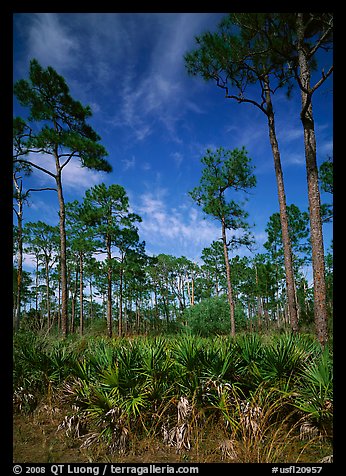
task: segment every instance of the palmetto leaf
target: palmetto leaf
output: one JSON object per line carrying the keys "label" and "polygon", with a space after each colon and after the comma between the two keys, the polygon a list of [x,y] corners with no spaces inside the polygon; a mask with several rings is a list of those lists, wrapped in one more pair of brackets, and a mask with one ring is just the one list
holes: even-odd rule
{"label": "palmetto leaf", "polygon": [[262,381],[261,368],[263,362],[264,346],[260,337],[256,334],[249,335],[241,335],[236,339],[235,348],[238,359],[235,370],[240,374],[241,379],[248,387],[253,388]]}
{"label": "palmetto leaf", "polygon": [[55,382],[60,382],[69,375],[72,367],[73,367],[73,362],[77,359],[73,352],[69,351],[66,347],[62,345],[58,345],[57,347],[53,348],[49,356],[51,369],[49,376],[49,380]]}
{"label": "palmetto leaf", "polygon": [[175,380],[177,385],[181,388],[183,392],[193,396],[200,388],[203,365],[202,367],[201,357],[203,341],[199,338],[189,336],[185,336],[175,342],[172,349],[173,357],[175,361]]}
{"label": "palmetto leaf", "polygon": [[291,333],[286,336],[280,336],[280,338],[274,340],[270,345],[266,346],[261,367],[263,379],[274,385],[284,385],[287,380],[298,376],[306,360],[307,356],[306,352],[300,347],[296,345],[295,338]]}
{"label": "palmetto leaf", "polygon": [[143,408],[147,405],[148,401],[146,393],[140,391],[140,389],[134,389],[131,393],[127,398],[123,400],[121,406],[126,412],[129,417],[136,417],[140,415]]}
{"label": "palmetto leaf", "polygon": [[89,359],[85,358],[81,361],[77,360],[75,364],[73,372],[76,377],[81,379],[84,380],[88,380],[88,381],[93,379],[93,369]]}
{"label": "palmetto leaf", "polygon": [[99,378],[101,382],[102,387],[103,387],[109,390],[115,389],[119,390],[120,381],[119,370],[119,366],[116,364],[113,365],[108,367],[104,370],[99,373]]}
{"label": "palmetto leaf", "polygon": [[183,367],[185,371],[197,371],[200,367],[200,357],[202,346],[202,342],[199,338],[192,336],[185,336],[175,342],[173,349],[173,353],[177,363]]}
{"label": "palmetto leaf", "polygon": [[96,372],[102,372],[106,368],[110,366],[114,363],[115,359],[115,353],[114,348],[110,345],[103,339],[101,340],[99,339],[94,342],[93,348],[89,356],[89,360],[91,365]]}
{"label": "palmetto leaf", "polygon": [[68,402],[72,405],[84,409],[88,407],[93,388],[90,381],[81,379],[81,378],[72,377],[64,382],[61,388],[61,396],[62,400]]}
{"label": "palmetto leaf", "polygon": [[328,348],[326,348],[321,354],[320,358],[316,361],[306,366],[302,373],[304,379],[310,384],[318,388],[322,391],[328,392],[332,390],[333,379],[332,362],[331,356]]}
{"label": "palmetto leaf", "polygon": [[305,367],[301,373],[301,378],[298,393],[295,404],[299,409],[305,413],[309,414],[312,419],[320,422],[323,420],[331,420],[333,413],[333,380],[332,361],[329,349],[327,347],[321,354],[318,360],[307,365]]}
{"label": "palmetto leaf", "polygon": [[114,408],[118,408],[119,400],[115,396],[103,389],[94,388],[91,396],[90,397],[90,403],[87,409],[89,414],[91,418],[101,423],[107,420],[107,416],[108,412]]}
{"label": "palmetto leaf", "polygon": [[173,367],[174,363],[170,357],[164,341],[163,339],[157,339],[150,345],[146,345],[142,351],[142,367],[140,371],[144,378],[143,387],[147,393],[147,397],[154,402],[159,402],[169,397],[169,390],[172,386],[172,381],[170,373]]}

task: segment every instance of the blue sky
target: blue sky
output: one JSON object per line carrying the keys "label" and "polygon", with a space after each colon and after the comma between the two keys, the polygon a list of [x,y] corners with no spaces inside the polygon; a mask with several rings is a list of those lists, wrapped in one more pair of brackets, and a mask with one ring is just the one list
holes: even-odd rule
{"label": "blue sky", "polygon": [[[188,195],[188,191],[198,184],[201,171],[200,161],[208,147],[215,148],[222,146],[228,149],[245,146],[256,167],[257,186],[248,197],[247,209],[259,253],[266,238],[265,228],[271,214],[279,211],[273,162],[265,116],[255,107],[225,99],[222,90],[198,77],[187,76],[183,55],[195,47],[195,36],[207,31],[214,31],[225,13],[19,13],[14,15],[14,79],[28,78],[29,60],[35,57],[43,67],[50,65],[65,78],[72,96],[92,108],[93,115],[89,122],[101,137],[101,142],[109,153],[108,159],[114,170],[109,174],[82,169],[76,160],[63,170],[64,201],[82,200],[86,189],[103,181],[107,185],[118,183],[126,189],[132,209],[141,216],[140,238],[145,241],[148,254],[166,253],[199,261],[202,249],[221,236],[219,225],[205,216]],[[300,105],[299,91],[295,89],[289,101],[283,92],[276,93],[273,99],[288,205],[294,203],[305,211],[308,207],[303,135],[299,117]],[[317,141],[317,156],[319,164],[332,155],[332,79],[315,93],[313,102]],[[31,194],[30,207],[25,208],[24,221],[43,220],[52,225],[58,224],[58,203],[55,191]],[[24,187],[54,185],[48,175],[35,172]],[[324,226],[326,249],[332,237],[331,224]],[[330,196],[322,195],[322,201],[331,202]],[[15,102],[14,114],[22,114]],[[245,250],[238,250],[239,254],[250,254]]]}

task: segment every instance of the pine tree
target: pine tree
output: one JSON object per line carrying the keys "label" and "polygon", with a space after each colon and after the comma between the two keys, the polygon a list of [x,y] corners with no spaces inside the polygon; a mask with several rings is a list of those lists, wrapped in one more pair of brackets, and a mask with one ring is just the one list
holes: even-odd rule
{"label": "pine tree", "polygon": [[[226,192],[246,191],[256,185],[256,178],[253,174],[253,168],[251,165],[251,160],[248,156],[245,148],[228,151],[221,147],[214,152],[208,149],[205,157],[201,160],[205,167],[202,171],[202,175],[200,181],[200,185],[194,188],[190,193],[191,196],[198,205],[202,206],[204,212],[220,222],[221,226],[223,247],[227,279],[228,298],[230,309],[231,335],[235,336],[235,322],[234,303],[231,279],[231,273],[228,252],[229,246],[234,249],[241,245],[250,245],[252,241],[248,228],[250,227],[246,221],[248,215],[242,207],[232,199],[226,198]],[[234,233],[228,243],[226,230],[230,230]],[[240,236],[234,232],[242,231],[242,235]]]}
{"label": "pine tree", "polygon": [[286,198],[279,146],[276,133],[274,109],[272,99],[273,95],[278,88],[287,87],[289,93],[292,87],[290,72],[278,67],[274,53],[270,54],[273,49],[268,33],[271,26],[270,19],[271,14],[263,13],[233,13],[225,17],[216,33],[207,33],[195,39],[199,48],[185,55],[186,66],[189,73],[195,75],[199,74],[207,81],[211,80],[216,82],[217,86],[225,90],[225,97],[240,103],[251,104],[266,115],[277,184],[284,254],[286,285],[289,312],[293,330],[298,331],[297,309],[294,288],[294,277],[291,246],[286,206]]}
{"label": "pine tree", "polygon": [[[44,69],[34,58],[30,63],[29,80],[21,79],[14,84],[14,92],[20,104],[29,108],[30,113],[26,121],[21,120],[27,132],[21,143],[21,154],[14,158],[14,164],[24,164],[48,175],[55,181],[59,204],[60,254],[62,312],[61,320],[63,337],[68,335],[68,299],[66,253],[65,206],[63,191],[62,171],[73,160],[77,159],[87,168],[111,172],[111,166],[104,158],[107,154],[105,148],[99,143],[100,137],[86,121],[91,115],[91,110],[89,106],[84,107],[81,103],[72,98],[64,78],[51,67]],[[31,159],[42,154],[47,162],[47,167],[40,166]]]}

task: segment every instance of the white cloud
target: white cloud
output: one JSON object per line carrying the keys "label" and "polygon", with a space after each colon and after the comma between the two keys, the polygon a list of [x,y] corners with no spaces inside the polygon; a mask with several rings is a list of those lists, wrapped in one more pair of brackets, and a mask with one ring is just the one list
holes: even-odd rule
{"label": "white cloud", "polygon": [[[89,169],[81,166],[80,162],[72,159],[63,169],[62,174],[62,179],[63,189],[66,191],[72,191],[82,195],[85,190],[104,181],[106,176],[106,173]],[[36,154],[29,157],[29,160],[39,166],[55,174],[56,172],[54,161],[51,155],[45,154]],[[40,171],[35,171],[36,179],[39,185],[43,187],[55,187],[55,180],[49,175]]]}
{"label": "white cloud", "polygon": [[[150,38],[134,37],[131,46],[126,67],[122,71],[120,86],[120,98],[121,106],[114,120],[114,125],[129,128],[134,134],[137,140],[141,141],[152,134],[154,127],[161,125],[169,134],[171,139],[178,143],[182,142],[176,130],[177,124],[184,116],[187,111],[194,110],[200,114],[201,110],[191,99],[191,83],[188,79],[184,64],[184,54],[194,46],[194,37],[202,32],[206,25],[211,22],[210,14],[175,13],[173,14],[140,14],[133,17],[134,26],[145,17],[146,28],[150,30]],[[134,74],[135,66],[133,58],[142,58],[145,53],[143,49],[143,40],[153,42],[154,46],[148,59],[145,63],[140,64],[141,74]]]}
{"label": "white cloud", "polygon": [[183,160],[183,155],[179,152],[174,152],[170,154],[170,155],[174,160],[178,168],[179,168]]}
{"label": "white cloud", "polygon": [[[193,13],[138,13],[134,14],[116,13],[28,13],[20,15],[16,32],[27,39],[27,43],[25,72],[30,58],[36,57],[43,66],[52,65],[59,74],[64,74],[73,95],[77,94],[82,102],[92,103],[95,113],[102,111],[104,121],[125,129],[138,141],[142,141],[153,133],[155,127],[161,125],[174,141],[180,144],[181,140],[177,132],[177,125],[188,111],[202,112],[190,91],[195,82],[188,78],[184,64],[184,54],[195,46],[195,36],[216,25],[223,14]],[[114,111],[112,120],[95,100],[94,87],[105,96],[111,94],[113,98],[107,105],[111,108],[114,103]],[[79,71],[83,71],[84,81],[79,80]],[[16,67],[23,70],[23,66],[16,63]]]}
{"label": "white cloud", "polygon": [[97,184],[104,182],[106,177],[106,173],[89,169],[80,165],[77,161],[71,161],[63,170],[62,174],[63,180],[63,185],[64,189],[73,189],[74,192],[79,192],[80,196],[87,189]]}
{"label": "white cloud", "polygon": [[143,220],[139,227],[140,235],[152,249],[156,247],[165,247],[168,254],[172,250],[179,249],[180,253],[194,257],[200,255],[201,251],[204,247],[209,246],[212,241],[220,238],[221,233],[218,224],[204,219],[201,213],[193,207],[189,208],[185,206],[178,208],[170,207],[167,203],[169,196],[165,202],[162,196],[156,196],[151,192],[140,195],[138,204],[134,204],[134,208],[139,213]]}
{"label": "white cloud", "polygon": [[134,156],[133,156],[129,159],[124,159],[122,160],[123,166],[123,170],[126,171],[130,169],[134,169],[136,162],[136,160]]}
{"label": "white cloud", "polygon": [[28,58],[34,57],[44,66],[50,65],[60,71],[64,71],[73,66],[75,55],[79,52],[79,47],[78,43],[66,26],[66,22],[64,25],[56,13],[35,13],[33,14],[25,14],[24,17],[30,22],[26,28],[28,37]]}

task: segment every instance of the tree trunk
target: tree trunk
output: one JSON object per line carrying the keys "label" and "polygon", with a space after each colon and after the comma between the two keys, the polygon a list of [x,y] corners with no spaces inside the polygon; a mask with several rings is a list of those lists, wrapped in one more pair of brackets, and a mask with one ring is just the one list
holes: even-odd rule
{"label": "tree trunk", "polygon": [[154,299],[155,317],[155,330],[159,330],[159,324],[160,320],[158,304],[157,297],[157,286],[158,285],[154,284]]}
{"label": "tree trunk", "polygon": [[298,13],[297,18],[298,54],[300,72],[301,94],[302,107],[301,112],[301,120],[304,131],[304,139],[308,192],[311,240],[312,252],[312,260],[314,291],[314,316],[317,336],[321,344],[324,346],[328,340],[327,321],[326,293],[324,251],[321,214],[320,211],[320,195],[318,181],[318,169],[316,159],[316,142],[311,98],[310,89],[310,71],[307,57],[304,45],[304,36],[303,13]]}
{"label": "tree trunk", "polygon": [[257,290],[258,288],[257,295],[257,308],[258,326],[258,330],[260,334],[262,330],[262,323],[263,311],[261,298],[259,290],[258,273],[257,267],[255,264],[255,275]]}
{"label": "tree trunk", "polygon": [[107,325],[108,335],[111,339],[112,335],[112,275],[111,252],[111,241],[108,235],[107,238],[107,245],[106,243],[107,251],[108,268],[107,273]]}
{"label": "tree trunk", "polygon": [[51,324],[51,320],[50,301],[50,291],[49,286],[50,288],[49,273],[49,265],[48,258],[46,255],[45,259],[45,263],[46,283],[46,293],[47,313],[47,327],[49,331]]}
{"label": "tree trunk", "polygon": [[36,261],[35,280],[35,307],[36,315],[38,315],[38,295],[39,277],[39,260],[37,254],[35,256]]}
{"label": "tree trunk", "polygon": [[89,283],[90,296],[90,300],[89,317],[91,321],[93,318],[93,294],[92,283],[92,279],[91,277]]}
{"label": "tree trunk", "polygon": [[234,337],[235,335],[235,325],[234,304],[233,295],[231,283],[231,279],[229,259],[227,247],[226,230],[225,221],[225,217],[222,217],[222,235],[224,254],[226,270],[227,280],[228,298],[230,309],[231,336]]}
{"label": "tree trunk", "polygon": [[65,339],[68,334],[68,297],[67,274],[66,251],[66,241],[65,218],[65,205],[63,195],[62,185],[61,180],[61,172],[57,155],[56,160],[57,169],[56,180],[58,196],[59,206],[59,219],[60,241],[60,261],[61,283],[61,324],[62,334]]}
{"label": "tree trunk", "polygon": [[80,325],[79,329],[80,335],[81,337],[83,335],[84,325],[83,326],[84,322],[83,316],[84,312],[83,303],[83,253],[81,252],[79,253],[80,263],[80,278],[79,276],[80,282]]}
{"label": "tree trunk", "polygon": [[18,257],[17,280],[17,296],[15,314],[14,322],[14,326],[15,330],[18,330],[20,325],[21,309],[21,293],[23,258],[23,253],[22,218],[22,203],[21,199],[18,203],[18,211],[17,215],[18,219]]}
{"label": "tree trunk", "polygon": [[61,280],[57,280],[59,281],[58,286],[58,321],[57,325],[58,327],[58,331],[60,331],[61,327]]}
{"label": "tree trunk", "polygon": [[15,330],[18,330],[20,325],[21,303],[21,286],[22,282],[23,252],[23,230],[22,226],[23,222],[23,208],[22,185],[22,180],[19,185],[14,173],[14,182],[16,190],[18,207],[18,212],[15,210],[17,216],[18,224],[18,247],[17,280],[17,297],[15,307],[14,326]]}
{"label": "tree trunk", "polygon": [[283,174],[281,164],[281,159],[275,129],[275,122],[269,87],[269,82],[267,78],[265,85],[265,92],[267,111],[267,115],[270,141],[273,155],[275,172],[277,184],[281,226],[284,257],[284,261],[286,281],[286,290],[290,319],[293,333],[298,331],[298,321],[297,310],[294,287],[294,275],[292,258],[291,243],[289,233],[287,211]]}
{"label": "tree trunk", "polygon": [[136,326],[137,334],[140,334],[140,320],[141,322],[140,315],[140,309],[139,300],[137,296],[135,301],[136,311]]}
{"label": "tree trunk", "polygon": [[123,305],[123,276],[122,263],[120,263],[120,273],[119,292],[119,316],[118,329],[118,333],[119,337],[122,337],[123,331],[123,313],[122,309]]}
{"label": "tree trunk", "polygon": [[71,271],[69,274],[69,280],[71,291],[71,315],[70,330],[73,335],[75,331],[75,317],[76,305],[78,281],[78,268],[76,263],[76,270],[73,289],[72,287],[71,278]]}

